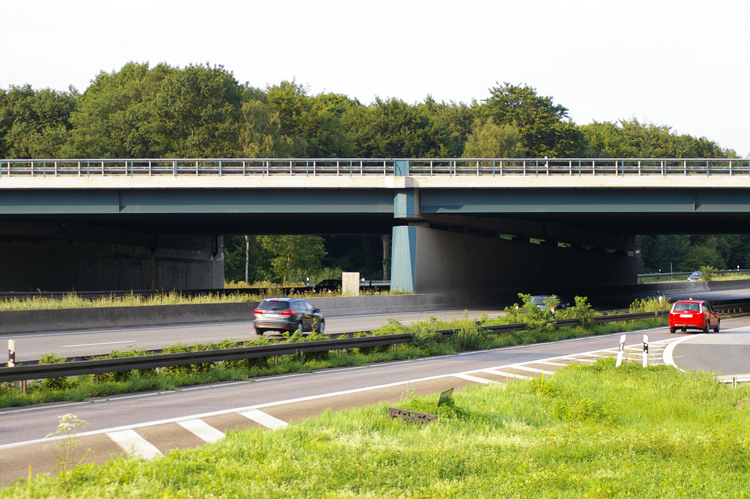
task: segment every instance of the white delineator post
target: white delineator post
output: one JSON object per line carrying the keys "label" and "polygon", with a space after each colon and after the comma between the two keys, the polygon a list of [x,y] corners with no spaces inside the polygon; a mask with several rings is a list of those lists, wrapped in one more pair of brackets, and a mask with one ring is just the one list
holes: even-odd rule
{"label": "white delineator post", "polygon": [[626,335],[622,335],[620,338],[619,349],[617,354],[616,367],[618,367],[621,365],[623,356],[624,346],[626,339]]}
{"label": "white delineator post", "polygon": [[15,365],[15,344],[14,340],[8,340],[8,360],[7,367],[14,367]]}
{"label": "white delineator post", "polygon": [[644,334],[643,337],[643,366],[644,368],[648,366],[648,336]]}

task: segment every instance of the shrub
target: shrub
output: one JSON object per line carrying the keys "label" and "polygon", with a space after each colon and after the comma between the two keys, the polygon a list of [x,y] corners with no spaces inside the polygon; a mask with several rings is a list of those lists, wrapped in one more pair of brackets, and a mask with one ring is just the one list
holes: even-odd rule
{"label": "shrub", "polygon": [[[55,390],[63,390],[69,387],[68,377],[59,377],[57,378],[47,378],[42,381],[43,386]],[[53,353],[41,355],[39,362],[41,364],[50,364],[63,363],[67,360],[64,358],[59,358]]]}
{"label": "shrub", "polygon": [[717,270],[714,267],[710,266],[700,266],[700,271],[702,275],[702,280],[705,281],[709,282],[713,280],[714,280],[715,274],[713,273]]}

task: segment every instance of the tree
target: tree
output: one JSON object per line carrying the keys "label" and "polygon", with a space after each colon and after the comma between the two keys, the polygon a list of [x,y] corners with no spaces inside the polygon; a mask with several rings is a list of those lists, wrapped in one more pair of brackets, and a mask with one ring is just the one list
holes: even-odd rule
{"label": "tree", "polygon": [[472,131],[472,126],[475,121],[474,112],[477,105],[476,101],[470,106],[463,103],[456,103],[452,101],[448,103],[443,102],[437,103],[429,94],[422,103],[416,105],[420,112],[430,117],[437,125],[436,129],[440,130],[441,137],[440,141],[444,148],[447,157],[458,157],[462,155],[467,138]]}
{"label": "tree", "polygon": [[436,120],[418,107],[411,106],[398,99],[384,99],[377,98],[371,106],[355,108],[347,117],[349,125],[356,132],[356,155],[363,157],[380,157],[384,158],[403,157],[446,157],[448,153],[445,128]]}
{"label": "tree", "polygon": [[596,122],[580,127],[586,142],[585,157],[636,158],[682,158],[711,157],[738,157],[734,150],[723,150],[715,143],[705,138],[697,139],[688,135],[679,135],[673,132],[670,127],[647,122],[643,123],[634,118],[630,120],[621,120],[617,123],[605,122]]}
{"label": "tree", "polygon": [[472,132],[467,141],[463,153],[463,157],[472,158],[510,158],[523,157],[524,153],[522,145],[522,138],[518,130],[513,125],[496,125],[491,118],[484,123],[480,123],[478,119],[474,125]]}
{"label": "tree", "polygon": [[161,88],[163,81],[175,70],[162,63],[151,69],[148,63],[142,64],[129,62],[118,71],[110,73],[102,72],[97,76],[78,101],[76,109],[71,118],[74,127],[73,136],[73,156],[95,158],[127,158],[162,157],[167,155],[168,145],[157,137],[154,127],[155,118],[152,103]]}
{"label": "tree", "polygon": [[307,148],[306,142],[300,138],[294,138],[282,135],[279,113],[259,100],[251,100],[242,103],[241,112],[242,121],[239,134],[243,156],[252,158],[259,157],[303,157]]}
{"label": "tree", "polygon": [[152,103],[152,114],[150,127],[162,149],[171,157],[233,157],[239,154],[239,140],[237,124],[240,120],[242,90],[232,74],[220,66],[191,65],[183,69],[170,72],[164,80]]}
{"label": "tree", "polygon": [[72,127],[70,117],[79,96],[77,91],[71,86],[67,92],[59,92],[51,89],[33,90],[29,84],[22,86],[12,86],[8,91],[0,90],[0,157],[9,158],[57,158],[64,157],[66,145],[69,141]]}
{"label": "tree", "polygon": [[[225,237],[224,257],[224,270],[225,280],[239,282],[245,280],[245,265],[246,243],[245,236],[239,235],[234,235]],[[262,247],[258,236],[248,236],[249,245],[248,280],[251,283],[273,279],[270,262],[271,256],[267,250]]]}
{"label": "tree", "polygon": [[260,245],[270,256],[270,263],[273,276],[284,285],[290,281],[303,281],[307,275],[320,271],[322,267],[322,260],[326,254],[322,237],[309,235],[295,235],[273,236],[258,236]]}
{"label": "tree", "polygon": [[233,157],[240,153],[239,129],[241,102],[244,91],[231,74],[221,66],[193,65],[180,69],[161,64],[151,69],[148,64],[131,63],[126,64],[119,72],[100,73],[81,98],[76,111],[71,118],[74,125],[73,144],[76,154],[83,157]]}
{"label": "tree", "polygon": [[535,89],[526,85],[518,86],[506,83],[490,89],[491,96],[484,101],[480,114],[483,119],[492,118],[497,125],[511,125],[517,128],[522,138],[522,146],[529,157],[568,157],[580,155],[583,149],[583,136],[577,126],[569,121],[562,121],[568,117],[567,108],[553,103],[552,98],[539,96]]}

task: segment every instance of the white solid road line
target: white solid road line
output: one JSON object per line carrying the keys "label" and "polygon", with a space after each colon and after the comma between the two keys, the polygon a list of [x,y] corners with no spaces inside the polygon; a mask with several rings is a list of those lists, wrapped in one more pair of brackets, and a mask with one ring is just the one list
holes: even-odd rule
{"label": "white solid road line", "polygon": [[251,411],[239,413],[242,415],[266,427],[274,430],[284,428],[289,424],[286,422],[269,415],[263,411],[257,410],[253,410]]}
{"label": "white solid road line", "polygon": [[495,381],[489,380],[487,379],[469,375],[467,374],[458,374],[453,376],[460,378],[461,378],[466,380],[483,384],[498,383]]}
{"label": "white solid road line", "polygon": [[539,373],[546,375],[553,375],[554,373],[553,371],[549,371],[523,366],[517,365],[513,367],[516,369],[532,372]]}
{"label": "white solid road line", "polygon": [[89,346],[110,345],[114,344],[129,343],[135,342],[135,340],[125,340],[121,341],[107,342],[97,343],[85,344],[71,345],[63,346],[60,348],[88,347],[86,346]]}
{"label": "white solid road line", "polygon": [[147,460],[162,456],[162,453],[153,445],[133,430],[125,430],[121,431],[106,433],[106,435],[116,443],[127,453],[135,457],[140,457]]}
{"label": "white solid road line", "polygon": [[529,376],[520,375],[516,374],[507,372],[503,372],[498,370],[492,369],[486,369],[481,371],[484,372],[491,374],[514,378],[526,380],[533,379]]}
{"label": "white solid road line", "polygon": [[674,363],[673,356],[673,352],[676,346],[682,342],[692,338],[699,337],[703,335],[703,333],[695,335],[687,336],[678,339],[668,344],[663,353],[663,359],[665,364],[676,368],[681,371],[683,371]]}
{"label": "white solid road line", "polygon": [[181,426],[206,442],[212,443],[221,440],[226,437],[224,433],[211,426],[200,419],[193,419],[195,420],[183,421],[177,423]]}

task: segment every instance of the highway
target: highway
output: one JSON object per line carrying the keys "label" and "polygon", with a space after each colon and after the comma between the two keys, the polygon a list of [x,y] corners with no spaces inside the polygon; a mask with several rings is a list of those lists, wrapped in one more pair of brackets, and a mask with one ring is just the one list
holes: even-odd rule
{"label": "highway", "polygon": [[[60,358],[101,355],[117,350],[143,349],[148,350],[164,348],[179,343],[187,344],[218,343],[227,339],[237,341],[249,341],[257,338],[251,320],[239,322],[224,322],[205,324],[121,328],[17,334],[0,334],[0,343],[4,351],[8,339],[14,339],[16,350],[16,362],[38,360],[41,355],[53,353]],[[377,329],[392,318],[406,324],[429,319],[432,315],[439,319],[463,318],[466,312],[462,310],[432,311],[425,312],[350,316],[344,317],[330,317],[326,319],[326,333],[330,334]],[[500,309],[468,310],[468,317],[478,319],[485,313],[492,318],[505,313]],[[271,337],[281,337],[278,333],[272,332],[264,336]]]}
{"label": "highway", "polygon": [[[59,416],[71,412],[91,425],[80,436],[81,448],[93,450],[88,460],[101,463],[118,454],[127,453],[151,459],[176,448],[194,447],[223,437],[225,431],[257,427],[278,428],[302,419],[314,417],[329,409],[333,411],[382,403],[396,406],[407,391],[422,395],[435,394],[450,388],[461,389],[469,385],[495,382],[506,383],[543,374],[550,375],[563,366],[571,363],[588,364],[600,357],[616,355],[620,333],[555,342],[520,346],[356,367],[272,376],[252,380],[183,388],[175,391],[121,395],[86,401],[0,409],[0,486],[26,474],[30,463],[37,472],[52,472],[55,463],[44,437],[56,428]],[[723,353],[714,350],[709,356],[723,355],[750,344],[750,318],[723,320],[721,334],[670,334],[666,327],[626,334],[626,358],[640,363],[642,334],[647,333],[650,341],[649,365],[661,364],[670,343],[679,343],[672,349],[672,357],[679,368],[691,369],[690,358],[697,352],[707,351],[704,341],[710,340],[713,345],[724,345]],[[353,321],[363,318],[346,318]]]}
{"label": "highway", "polygon": [[[587,364],[599,357],[616,355],[620,334],[554,342],[372,365],[266,377],[242,382],[229,382],[170,391],[113,396],[96,400],[4,409],[0,410],[0,485],[27,473],[29,463],[38,471],[51,471],[54,467],[53,453],[45,449],[44,437],[56,428],[59,416],[70,413],[88,422],[90,427],[79,436],[81,449],[92,449],[89,461],[104,462],[116,454],[130,453],[151,459],[174,448],[194,447],[234,429],[260,427],[276,428],[303,419],[317,416],[327,410],[339,410],[382,403],[397,404],[407,391],[422,395],[435,394],[451,388],[459,390],[469,385],[496,382],[504,383],[552,372],[569,363]],[[664,345],[675,337],[664,328],[648,331],[652,347],[649,353],[650,362],[659,363]],[[639,359],[643,332],[628,333],[628,357]]]}

